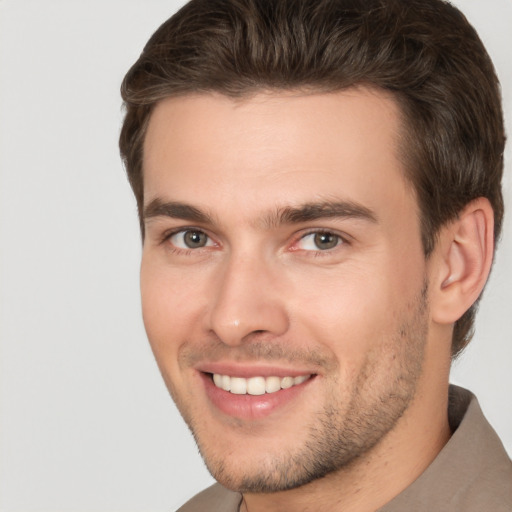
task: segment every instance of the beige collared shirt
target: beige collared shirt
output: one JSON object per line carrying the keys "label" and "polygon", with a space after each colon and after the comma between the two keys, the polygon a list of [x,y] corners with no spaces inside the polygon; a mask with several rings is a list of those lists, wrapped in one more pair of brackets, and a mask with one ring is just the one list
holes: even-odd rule
{"label": "beige collared shirt", "polygon": [[[512,512],[512,463],[497,435],[485,418],[475,397],[469,391],[455,386],[450,386],[449,416],[450,425],[454,434],[433,462],[418,479],[392,500],[375,512]],[[216,484],[197,495],[178,510],[178,512],[238,512],[241,500],[241,495]]]}

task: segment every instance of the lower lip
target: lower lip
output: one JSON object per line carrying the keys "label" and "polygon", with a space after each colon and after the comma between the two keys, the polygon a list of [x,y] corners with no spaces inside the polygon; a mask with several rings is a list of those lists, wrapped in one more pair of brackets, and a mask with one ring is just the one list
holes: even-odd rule
{"label": "lower lip", "polygon": [[241,395],[234,394],[219,388],[215,386],[210,374],[200,372],[201,378],[204,384],[207,396],[213,405],[226,415],[237,418],[247,420],[254,420],[266,417],[278,410],[285,408],[299,396],[314,379],[314,377],[310,378],[303,383],[272,393],[266,393],[262,395],[251,395],[247,394]]}

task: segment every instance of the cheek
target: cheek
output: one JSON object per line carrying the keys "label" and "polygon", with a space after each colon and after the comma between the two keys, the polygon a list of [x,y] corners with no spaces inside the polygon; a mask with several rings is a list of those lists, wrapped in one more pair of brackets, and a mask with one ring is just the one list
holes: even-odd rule
{"label": "cheek", "polygon": [[304,337],[315,340],[319,343],[324,344],[336,355],[340,364],[350,361],[355,364],[364,358],[364,354],[386,339],[395,334],[407,296],[414,290],[414,284],[408,276],[393,275],[381,265],[377,266],[367,266],[364,271],[359,268],[344,268],[338,272],[331,272],[327,275],[305,275],[294,291],[293,315],[306,331]]}
{"label": "cheek", "polygon": [[157,357],[164,352],[175,352],[183,340],[190,335],[190,331],[194,325],[195,312],[197,304],[192,293],[195,289],[194,285],[187,281],[177,272],[172,272],[167,268],[148,262],[143,257],[140,279],[143,320],[150,343]]}

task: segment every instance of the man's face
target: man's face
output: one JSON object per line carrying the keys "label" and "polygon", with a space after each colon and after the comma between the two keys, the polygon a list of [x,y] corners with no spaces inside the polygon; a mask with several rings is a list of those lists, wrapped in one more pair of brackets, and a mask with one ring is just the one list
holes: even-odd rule
{"label": "man's face", "polygon": [[289,93],[262,94],[238,102],[213,93],[168,99],[157,105],[149,124],[144,153],[145,237],[141,273],[143,313],[148,337],[167,386],[196,439],[210,471],[224,486],[245,491],[266,492],[293,488],[338,469],[370,452],[372,447],[401,425],[401,417],[411,404],[422,373],[424,348],[428,333],[427,270],[421,244],[417,206],[411,187],[405,182],[397,148],[400,128],[398,110],[392,99],[382,93],[364,89],[353,89],[337,93],[304,95]]}

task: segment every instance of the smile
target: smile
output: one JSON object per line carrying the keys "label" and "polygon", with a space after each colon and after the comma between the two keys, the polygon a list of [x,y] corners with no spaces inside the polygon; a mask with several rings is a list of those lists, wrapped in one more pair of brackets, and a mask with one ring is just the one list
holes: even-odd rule
{"label": "smile", "polygon": [[274,393],[283,389],[288,389],[303,383],[312,377],[310,375],[303,375],[294,377],[290,376],[281,377],[275,376],[271,376],[267,377],[257,376],[249,378],[237,377],[227,375],[215,374],[213,376],[213,381],[216,387],[233,394],[242,395],[263,395],[266,393]]}

